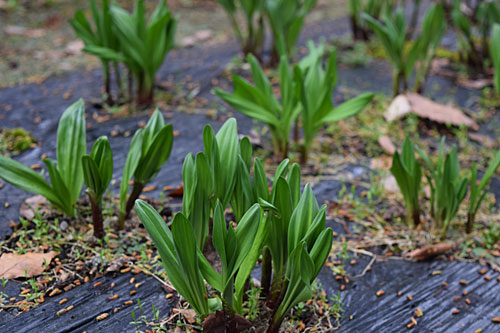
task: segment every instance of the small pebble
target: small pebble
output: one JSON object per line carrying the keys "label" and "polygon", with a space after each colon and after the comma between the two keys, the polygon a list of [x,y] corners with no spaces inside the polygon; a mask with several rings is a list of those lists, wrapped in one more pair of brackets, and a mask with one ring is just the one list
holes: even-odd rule
{"label": "small pebble", "polygon": [[67,221],[65,220],[64,220],[60,223],[59,227],[61,231],[66,231],[68,229],[69,225]]}

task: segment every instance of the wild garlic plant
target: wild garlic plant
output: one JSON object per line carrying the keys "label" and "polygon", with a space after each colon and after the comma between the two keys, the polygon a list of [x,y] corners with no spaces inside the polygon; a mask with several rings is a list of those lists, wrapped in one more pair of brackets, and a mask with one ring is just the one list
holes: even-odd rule
{"label": "wild garlic plant", "polygon": [[136,98],[137,105],[142,108],[150,105],[154,102],[155,75],[163,63],[167,54],[174,46],[176,27],[176,20],[169,9],[165,0],[160,0],[148,20],[145,7],[144,0],[135,0],[134,10],[131,14],[114,2],[110,4],[108,0],[104,0],[100,9],[93,0],[90,4],[95,28],[92,27],[81,11],[77,11],[74,18],[70,22],[79,38],[85,43],[84,51],[96,55],[103,64],[106,93],[109,99],[111,95],[109,80],[109,63],[113,62],[120,92],[122,87],[119,63],[125,64],[129,72],[128,84],[129,100],[133,101],[133,77],[137,87]]}
{"label": "wild garlic plant", "polygon": [[293,78],[293,74],[292,69],[286,57],[282,57],[280,62],[279,69],[281,101],[273,92],[273,88],[270,81],[265,74],[258,61],[253,55],[249,55],[247,59],[250,65],[254,83],[253,85],[243,78],[237,75],[233,75],[234,89],[234,93],[229,93],[220,89],[214,89],[215,94],[242,113],[252,118],[263,122],[270,128],[275,156],[280,156],[284,159],[288,156],[290,132],[293,124],[300,112],[300,105],[298,102],[296,94],[296,84]]}
{"label": "wild garlic plant", "polygon": [[368,41],[370,38],[370,34],[371,32],[368,26],[364,20],[362,14],[365,13],[371,17],[375,19],[379,19],[382,14],[388,12],[392,12],[393,0],[349,0],[349,11],[352,34],[354,40],[361,40]]}
{"label": "wild garlic plant", "polygon": [[492,177],[500,166],[500,149],[489,163],[489,164],[479,183],[478,183],[477,165],[474,163],[472,167],[471,175],[469,180],[470,186],[469,204],[467,217],[466,232],[470,234],[473,230],[475,223],[476,216],[482,202],[488,192],[487,186],[489,183]]}
{"label": "wild garlic plant", "polygon": [[465,3],[459,0],[453,0],[451,7],[451,20],[457,33],[457,43],[461,59],[477,71],[484,71],[486,68],[485,64],[489,64],[490,49],[490,32],[495,24],[500,24],[500,4],[496,1],[481,1]]}
{"label": "wild garlic plant", "polygon": [[334,107],[332,100],[332,94],[337,82],[338,77],[336,59],[336,52],[334,49],[328,57],[325,69],[322,63],[323,55],[313,43],[309,41],[309,46],[310,54],[297,66],[294,69],[297,98],[300,102],[301,108],[300,118],[304,135],[304,140],[301,149],[301,161],[304,165],[308,159],[310,148],[320,129],[327,124],[342,120],[351,117],[355,115],[367,107],[375,95],[371,93],[364,93],[339,105]]}
{"label": "wild garlic plant", "polygon": [[96,141],[93,146],[91,153],[82,157],[82,161],[84,180],[86,187],[87,187],[85,191],[87,193],[91,206],[94,231],[94,237],[101,239],[104,237],[104,233],[102,211],[102,198],[111,180],[113,173],[113,159],[111,147],[106,136],[101,136]]}
{"label": "wild garlic plant", "polygon": [[420,223],[420,218],[421,212],[419,200],[422,176],[422,171],[421,164],[416,159],[415,152],[411,140],[407,136],[401,149],[401,154],[397,151],[394,152],[390,171],[396,180],[404,199],[406,210],[406,226],[418,226]]}
{"label": "wild garlic plant", "polygon": [[[130,212],[134,206],[135,201],[140,195],[147,184],[156,176],[168,159],[172,150],[173,138],[173,129],[172,124],[165,124],[163,116],[160,111],[156,109],[149,120],[145,127],[136,131],[132,139],[123,171],[120,189],[120,229],[123,229],[125,219],[129,217]],[[129,183],[133,178],[133,190],[129,196]]]}
{"label": "wild garlic plant", "polygon": [[324,46],[315,46],[313,42],[308,43],[310,54],[304,58],[292,68],[286,57],[282,56],[279,68],[280,88],[280,93],[277,97],[273,91],[273,86],[262,70],[256,58],[251,55],[247,56],[251,67],[254,85],[237,75],[233,76],[234,92],[229,93],[219,89],[214,90],[217,95],[240,112],[254,119],[264,122],[270,129],[275,156],[279,156],[283,159],[288,158],[290,134],[293,125],[300,115],[304,137],[304,141],[300,148],[302,163],[306,163],[312,143],[320,129],[328,123],[338,121],[355,115],[364,109],[371,101],[374,95],[370,93],[364,93],[334,108],[332,100],[332,94],[337,81],[336,54],[334,50],[328,58],[326,69],[323,65]]}
{"label": "wild garlic plant", "polygon": [[423,91],[425,80],[428,74],[431,62],[435,55],[436,50],[446,29],[446,23],[444,10],[442,4],[435,4],[430,7],[425,17],[420,35],[415,39],[411,48],[406,52],[407,37],[408,33],[407,24],[403,9],[400,6],[393,15],[388,14],[384,15],[382,21],[377,20],[367,14],[363,14],[363,18],[372,29],[380,41],[393,67],[393,92],[394,96],[398,95],[402,84],[404,92],[409,89],[409,79],[416,70],[416,79],[412,89],[419,93]]}
{"label": "wild garlic plant", "polygon": [[467,193],[468,179],[460,175],[460,164],[458,158],[457,147],[453,146],[450,152],[445,155],[444,146],[445,141],[443,137],[440,143],[438,158],[436,163],[432,163],[428,155],[417,147],[417,151],[428,169],[426,176],[430,187],[431,195],[430,199],[431,209],[431,217],[432,215],[435,230],[438,231],[441,237],[445,238],[447,232],[452,221],[455,217],[458,211],[460,205]]}
{"label": "wild garlic plant", "polygon": [[[217,0],[224,9],[229,19],[242,50],[245,56],[251,54],[260,58],[264,41],[265,29],[265,0]],[[244,23],[240,22],[239,17],[244,17]]]}
{"label": "wild garlic plant", "polygon": [[50,185],[45,179],[43,175],[36,172],[11,158],[0,156],[0,178],[14,186],[26,191],[44,196],[49,202],[53,204],[65,214],[72,217],[76,217],[76,204],[81,192],[84,180],[83,170],[81,162],[82,157],[86,152],[86,132],[84,102],[80,99],[65,110],[60,118],[57,130],[57,140],[56,161],[49,158],[42,159],[46,166],[50,180]]}
{"label": "wild garlic plant", "polygon": [[115,4],[111,8],[115,30],[120,41],[121,51],[124,57],[124,63],[135,78],[137,85],[137,104],[141,107],[145,107],[151,105],[154,100],[155,78],[156,73],[163,63],[167,54],[174,46],[176,27],[177,21],[173,16],[167,5],[166,0],[159,0],[158,4],[150,16],[148,21],[145,8],[144,0],[136,0],[134,10],[131,14],[124,9]]}
{"label": "wild garlic plant", "polygon": [[289,59],[292,59],[300,33],[304,24],[306,15],[310,12],[317,2],[317,0],[265,0],[265,6],[266,12],[274,38],[274,59],[276,63],[281,57],[285,56]]}
{"label": "wild garlic plant", "polygon": [[[449,229],[456,217],[460,207],[467,194],[468,188],[470,189],[467,217],[466,232],[469,233],[473,231],[476,216],[482,202],[488,191],[487,185],[500,165],[500,151],[498,151],[489,163],[488,167],[479,182],[477,166],[473,164],[469,177],[461,175],[457,146],[452,146],[449,152],[445,152],[445,138],[441,139],[438,155],[435,161],[416,145],[415,148],[407,136],[400,153],[396,151],[393,158],[392,166],[390,170],[393,175],[404,198],[407,213],[406,217],[407,225],[412,226],[418,226],[420,219],[421,207],[419,201],[422,174],[424,173],[430,188],[430,215],[432,219],[432,231],[436,232],[440,238],[446,238]],[[415,155],[415,149],[423,162],[425,168],[422,172],[422,168]]]}
{"label": "wild garlic plant", "polygon": [[[283,161],[276,172],[271,194],[262,162],[258,159],[252,160],[251,144],[245,137],[238,142],[235,119],[229,119],[215,136],[208,126],[204,133],[205,152],[187,156],[183,171],[185,187],[183,210],[175,216],[170,229],[153,207],[140,200],[135,201],[136,211],[152,238],[161,256],[168,276],[173,285],[191,304],[197,313],[204,319],[211,313],[222,309],[224,313],[225,327],[231,331],[238,331],[235,317],[243,311],[243,299],[248,279],[257,261],[266,250],[270,254],[265,261],[266,266],[271,265],[275,270],[271,292],[266,294],[273,309],[268,331],[277,333],[283,320],[293,306],[312,297],[312,284],[329,254],[333,237],[331,229],[325,229],[325,207],[319,208],[309,185],[300,193],[300,168],[296,163],[289,169],[289,160]],[[196,231],[198,222],[207,225],[213,221],[212,242],[222,264],[222,272],[218,273],[210,265],[204,253],[204,248],[198,241],[205,242],[207,238]],[[221,157],[225,164],[231,164],[233,159],[237,161],[234,173],[235,177],[230,176],[220,181],[234,183],[232,190],[219,192],[211,182],[210,174],[217,174]],[[194,216],[192,207],[209,207],[201,222]],[[232,207],[236,221],[228,223],[225,213],[228,204]],[[212,294],[208,294],[205,284],[212,286]],[[198,193],[197,189],[200,180],[204,183]],[[253,178],[250,171],[253,163]]]}
{"label": "wild garlic plant", "polygon": [[119,63],[124,60],[120,53],[120,42],[114,30],[112,14],[111,15],[110,5],[108,0],[102,0],[101,7],[98,7],[95,0],[90,0],[90,6],[93,22],[93,26],[87,19],[81,10],[76,11],[74,18],[69,21],[76,34],[84,43],[83,51],[98,57],[102,63],[104,80],[104,89],[106,97],[106,102],[110,105],[114,103],[111,90],[111,71],[110,64],[113,64],[115,76],[121,97],[123,95]]}
{"label": "wild garlic plant", "polygon": [[[282,55],[292,59],[295,52],[296,45],[307,15],[317,3],[317,0],[217,0],[224,9],[230,20],[232,27],[245,55],[252,54],[257,58],[262,59],[262,52],[266,28],[269,25],[273,35],[273,52],[271,58],[271,64],[277,63]],[[240,23],[238,18],[244,18],[244,22]]]}

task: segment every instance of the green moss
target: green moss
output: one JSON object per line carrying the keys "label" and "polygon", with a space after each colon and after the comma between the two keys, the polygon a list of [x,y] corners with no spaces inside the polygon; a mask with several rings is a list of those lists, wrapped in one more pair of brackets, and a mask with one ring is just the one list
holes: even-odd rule
{"label": "green moss", "polygon": [[436,58],[442,58],[450,60],[452,62],[459,62],[460,60],[460,56],[458,52],[447,49],[443,47],[438,47],[436,50]]}
{"label": "green moss", "polygon": [[496,108],[500,107],[500,94],[497,93],[494,89],[490,87],[487,87],[482,90],[481,103],[481,105],[487,108]]}
{"label": "green moss", "polygon": [[13,129],[3,128],[0,133],[0,154],[5,155],[16,155],[28,149],[34,145],[38,141],[29,132],[22,128],[15,128]]}

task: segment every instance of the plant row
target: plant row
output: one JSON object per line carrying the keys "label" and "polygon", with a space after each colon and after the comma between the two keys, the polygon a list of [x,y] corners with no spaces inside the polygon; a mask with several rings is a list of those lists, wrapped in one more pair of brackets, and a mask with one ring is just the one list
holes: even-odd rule
{"label": "plant row", "polygon": [[336,52],[332,51],[327,57],[326,65],[323,64],[325,49],[324,45],[316,46],[310,40],[309,45],[309,55],[305,57],[296,65],[292,67],[286,56],[282,56],[278,68],[280,88],[276,93],[269,79],[265,74],[258,61],[252,54],[248,57],[254,84],[237,75],[233,75],[234,92],[230,93],[219,89],[213,90],[217,95],[238,111],[267,125],[271,132],[275,156],[288,157],[290,136],[294,122],[296,129],[295,138],[298,142],[298,129],[302,129],[304,136],[302,143],[297,142],[301,155],[301,162],[306,164],[313,140],[325,124],[341,120],[355,115],[361,111],[369,105],[374,96],[370,93],[364,93],[335,107],[332,101],[332,94],[337,82],[338,77],[336,61]]}
{"label": "plant row", "polygon": [[[500,4],[495,1],[478,1],[465,3],[459,0],[443,0],[431,6],[425,15],[419,34],[415,38],[417,19],[421,1],[413,0],[413,10],[409,23],[405,15],[405,2],[400,6],[396,0],[350,0],[349,5],[354,39],[369,39],[372,32],[378,38],[393,66],[393,90],[394,96],[400,93],[402,87],[403,91],[410,89],[422,93],[433,57],[449,24],[457,32],[458,50],[461,60],[473,67],[475,72],[486,72],[493,63],[495,70],[495,88],[500,94],[500,27]],[[413,79],[413,88],[409,85]]]}
{"label": "plant row", "polygon": [[[469,198],[466,229],[467,234],[472,232],[475,222],[475,218],[482,201],[488,192],[487,186],[500,164],[500,149],[490,163],[479,183],[477,167],[474,162],[469,177],[461,176],[457,147],[453,146],[449,152],[445,152],[444,145],[444,138],[441,140],[437,160],[433,161],[424,151],[413,145],[407,136],[400,152],[396,151],[393,156],[392,165],[390,171],[395,178],[403,196],[406,208],[406,224],[410,226],[418,226],[421,222],[421,207],[420,202],[422,190],[422,178],[424,173],[430,188],[430,213],[433,223],[428,227],[439,234],[441,238],[445,238],[448,230],[456,216],[460,206],[469,191]],[[419,154],[422,163],[416,158],[415,150]]]}
{"label": "plant row", "polygon": [[[90,154],[86,154],[87,148],[84,103],[82,99],[67,108],[60,119],[57,131],[57,141],[56,160],[46,158],[42,159],[47,168],[50,183],[45,180],[43,172],[40,174],[18,162],[5,156],[0,156],[0,178],[13,185],[25,191],[38,194],[43,196],[63,213],[71,217],[77,217],[77,202],[80,196],[84,183],[91,206],[94,225],[94,235],[98,238],[103,238],[102,199],[107,189],[113,174],[113,159],[111,147],[106,136],[99,137],[95,142]],[[173,130],[171,124],[166,125],[160,111],[156,110],[144,128],[136,131],[132,139],[123,171],[120,189],[120,202],[119,206],[120,224],[120,229],[123,229],[125,219],[129,216],[136,199],[140,196],[144,187],[157,175],[161,168],[169,158],[173,142]],[[132,181],[134,187],[129,195],[129,188]]]}
{"label": "plant row", "polygon": [[[170,229],[155,209],[141,200],[137,200],[145,185],[154,178],[170,155],[173,139],[172,124],[165,125],[161,114],[157,109],[144,128],[137,130],[131,142],[123,172],[120,190],[120,228],[133,206],[157,247],[169,279],[179,293],[186,298],[203,319],[215,311],[223,311],[228,330],[235,331],[237,323],[237,316],[242,314],[243,295],[248,287],[247,281],[256,263],[263,253],[263,291],[272,314],[269,324],[269,332],[277,332],[285,316],[294,305],[312,297],[312,283],[322,267],[330,251],[333,235],[331,229],[325,229],[325,206],[320,208],[309,184],[301,191],[300,167],[285,160],[279,166],[271,184],[267,180],[262,161],[254,157],[249,138],[238,139],[236,120],[230,118],[215,135],[210,125],[204,128],[203,137],[205,150],[195,155],[188,154],[184,160],[183,171],[184,194],[182,212],[176,214]],[[113,175],[113,159],[111,147],[106,137],[100,137],[95,141],[90,154],[86,154],[84,103],[80,100],[68,108],[61,117],[57,135],[57,161],[47,158],[43,160],[47,167],[50,185],[41,174],[11,159],[0,155],[0,177],[18,188],[42,195],[68,216],[77,216],[77,202],[84,182],[91,206],[94,225],[94,236],[103,238],[102,199]],[[211,267],[203,251],[208,240],[212,242],[222,265],[222,270],[219,274]],[[234,223],[226,221],[225,210],[230,207],[234,215]],[[129,183],[133,177],[133,189],[129,195]],[[209,295],[205,283],[211,286],[212,291]]]}

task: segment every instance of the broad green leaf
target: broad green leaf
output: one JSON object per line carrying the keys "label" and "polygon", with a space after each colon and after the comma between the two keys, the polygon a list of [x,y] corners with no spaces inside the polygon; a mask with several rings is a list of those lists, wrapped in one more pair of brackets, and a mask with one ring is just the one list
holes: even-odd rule
{"label": "broad green leaf", "polygon": [[70,192],[69,194],[71,201],[75,202],[78,200],[83,184],[83,171],[81,161],[82,156],[86,153],[86,129],[84,112],[84,101],[81,99],[66,109],[60,119],[57,134],[57,157],[58,167],[63,181]]}
{"label": "broad green leaf", "polygon": [[4,156],[0,156],[0,178],[14,186],[25,191],[42,195],[49,201],[64,210],[64,205],[60,200],[58,196],[47,182],[42,176],[31,169],[12,159]]}
{"label": "broad green leaf", "polygon": [[126,204],[129,185],[129,182],[134,174],[137,167],[141,159],[142,151],[141,152],[143,137],[143,129],[138,129],[135,133],[132,139],[127,156],[122,176],[120,188],[120,212],[125,215]]}

